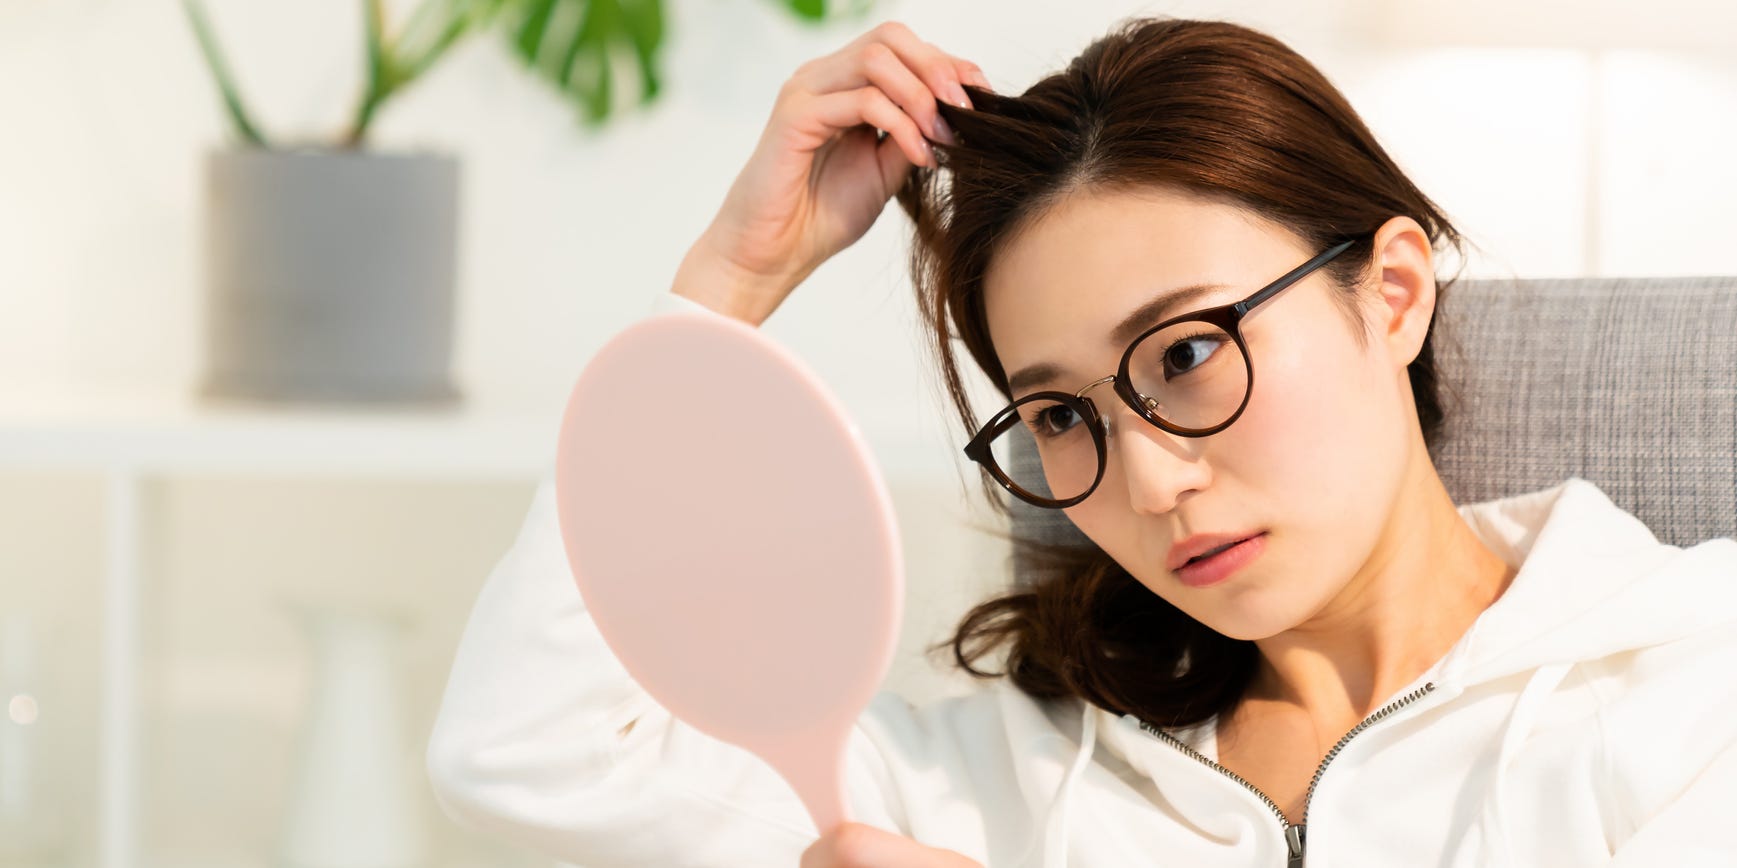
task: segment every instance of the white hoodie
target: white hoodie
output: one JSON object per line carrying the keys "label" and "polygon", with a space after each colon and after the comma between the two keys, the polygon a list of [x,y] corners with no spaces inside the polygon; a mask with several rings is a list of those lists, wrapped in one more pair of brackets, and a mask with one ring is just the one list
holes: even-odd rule
{"label": "white hoodie", "polygon": [[[878,694],[853,730],[846,776],[852,819],[966,855],[990,868],[1189,866],[1311,866],[1737,866],[1737,830],[1722,828],[1737,806],[1737,542],[1719,537],[1685,549],[1664,544],[1588,480],[1573,477],[1550,489],[1458,508],[1475,533],[1518,572],[1507,590],[1438,662],[1340,741],[1317,771],[1302,826],[1288,827],[1276,805],[1215,763],[1215,722],[1165,733],[1076,700],[1039,703],[1000,680],[971,694],[916,707],[889,691]],[[582,605],[559,538],[551,481],[538,489],[519,538],[487,580],[464,633],[429,746],[427,768],[441,806],[454,818],[582,866],[793,868],[818,833],[789,786],[755,756],[676,721],[636,685],[606,647]],[[670,295],[653,310],[705,308]]]}

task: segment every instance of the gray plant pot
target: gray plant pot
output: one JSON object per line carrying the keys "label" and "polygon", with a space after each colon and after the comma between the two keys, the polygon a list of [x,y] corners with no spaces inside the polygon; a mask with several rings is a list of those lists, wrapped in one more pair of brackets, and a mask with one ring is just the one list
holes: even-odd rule
{"label": "gray plant pot", "polygon": [[459,162],[449,155],[329,151],[236,150],[210,153],[206,159],[207,369],[200,391],[205,398],[281,401],[451,403],[460,396],[451,379]]}

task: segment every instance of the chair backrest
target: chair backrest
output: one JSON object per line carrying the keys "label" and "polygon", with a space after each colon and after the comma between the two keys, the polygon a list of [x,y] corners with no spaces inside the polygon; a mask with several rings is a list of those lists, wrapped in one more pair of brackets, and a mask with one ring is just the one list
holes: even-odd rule
{"label": "chair backrest", "polygon": [[[1450,407],[1442,439],[1431,455],[1455,503],[1470,503],[1547,488],[1572,475],[1593,481],[1617,504],[1644,522],[1663,542],[1685,546],[1718,536],[1737,536],[1737,277],[1463,280],[1443,294],[1436,349],[1443,380],[1456,384],[1460,404]],[[1056,542],[1087,542],[1062,511],[1037,509],[1014,499],[1011,530],[1018,536]],[[1026,581],[1026,564],[1014,558],[1015,583]],[[1016,460],[1035,466],[1035,454],[1027,451]]]}

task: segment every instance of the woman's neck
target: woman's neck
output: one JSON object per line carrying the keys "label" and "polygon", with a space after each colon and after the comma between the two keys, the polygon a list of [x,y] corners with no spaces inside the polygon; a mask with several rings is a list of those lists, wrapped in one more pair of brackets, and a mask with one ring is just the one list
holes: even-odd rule
{"label": "woman's neck", "polygon": [[1430,668],[1462,637],[1479,615],[1504,593],[1516,571],[1481,541],[1461,517],[1431,464],[1425,463],[1399,505],[1366,565],[1314,617],[1290,630],[1255,642],[1261,653],[1260,667],[1246,697],[1295,707],[1318,721],[1360,721]]}

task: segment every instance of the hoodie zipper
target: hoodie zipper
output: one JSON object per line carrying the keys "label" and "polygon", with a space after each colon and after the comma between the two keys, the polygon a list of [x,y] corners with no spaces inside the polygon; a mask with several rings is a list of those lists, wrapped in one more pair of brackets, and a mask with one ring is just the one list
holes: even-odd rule
{"label": "hoodie zipper", "polygon": [[1272,811],[1279,821],[1288,849],[1287,868],[1302,868],[1304,861],[1308,813],[1314,791],[1326,767],[1341,751],[1352,738],[1376,722],[1434,690],[1436,684],[1429,682],[1380,708],[1361,721],[1343,736],[1326,755],[1315,771],[1305,796],[1303,822],[1292,824],[1285,818],[1282,808],[1273,800],[1241,776],[1205,756],[1171,734],[1144,721],[1137,719],[1142,730],[1172,745],[1187,755],[1231,778],[1262,800]]}

